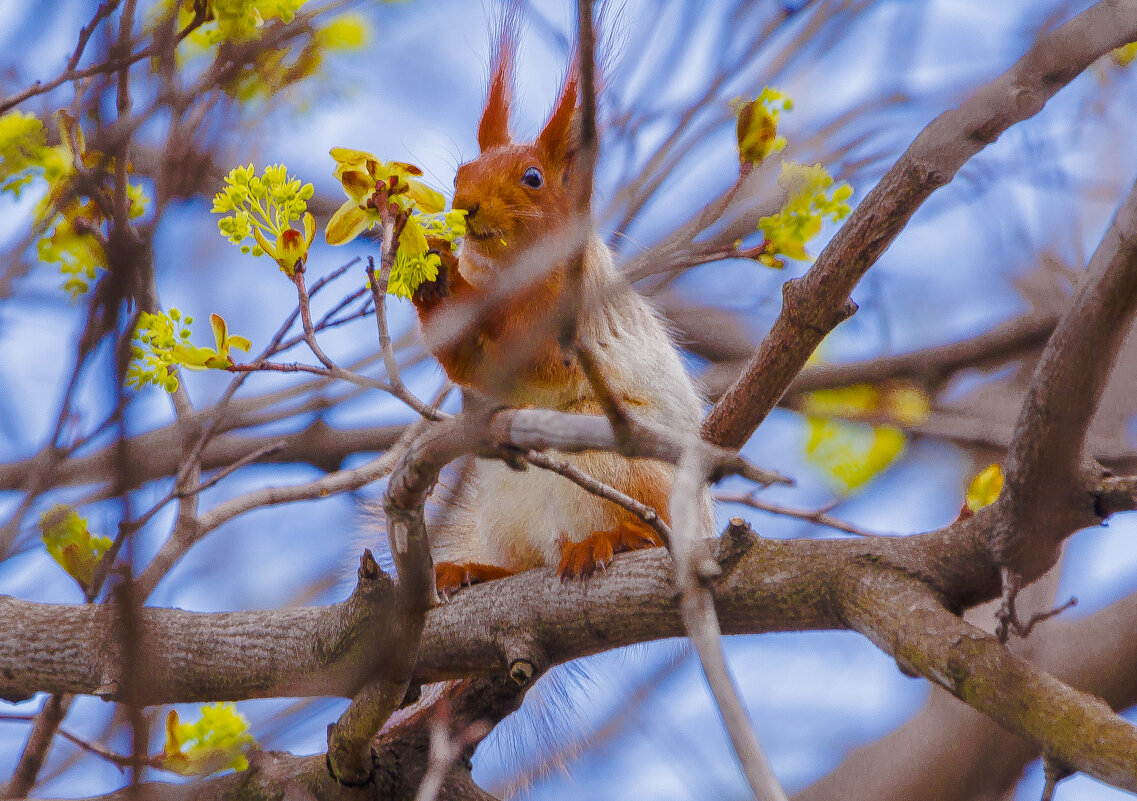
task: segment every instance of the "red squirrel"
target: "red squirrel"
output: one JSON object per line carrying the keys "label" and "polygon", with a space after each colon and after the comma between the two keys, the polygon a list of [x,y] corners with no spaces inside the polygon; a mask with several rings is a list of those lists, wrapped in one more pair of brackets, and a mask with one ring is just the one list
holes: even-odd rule
{"label": "red squirrel", "polygon": [[[581,303],[575,334],[592,355],[605,387],[631,412],[675,432],[697,431],[703,403],[658,313],[617,274],[609,248],[589,230],[578,284],[569,278],[569,262],[548,264],[535,281],[515,276],[518,289],[465,329],[432,349],[449,378],[511,407],[537,407],[589,414],[601,414],[601,406],[574,354],[562,348],[552,319],[570,286],[596,301]],[[496,55],[485,108],[476,133],[481,155],[457,169],[453,208],[466,211],[467,232],[456,255],[440,242],[442,265],[437,279],[422,285],[413,298],[425,339],[448,306],[471,303],[490,290],[512,285],[509,274],[524,253],[530,261],[545,240],[565,231],[572,216],[578,80],[571,68],[546,124],[532,143],[515,143],[509,134],[512,46],[504,37]],[[436,584],[444,595],[468,584],[496,579],[540,565],[555,565],[562,578],[586,577],[619,552],[662,545],[656,531],[634,514],[552,472],[531,467],[521,472],[497,460],[477,459],[470,502],[436,548]],[[673,473],[672,465],[605,452],[558,455],[594,477],[658,511],[666,521]],[[710,495],[705,490],[699,504],[707,536],[713,523]]]}

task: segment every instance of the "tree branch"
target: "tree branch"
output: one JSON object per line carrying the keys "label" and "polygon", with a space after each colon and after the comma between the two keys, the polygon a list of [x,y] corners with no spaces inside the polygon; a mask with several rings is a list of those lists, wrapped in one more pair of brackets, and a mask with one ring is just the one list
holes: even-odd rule
{"label": "tree branch", "polygon": [[387,622],[387,634],[371,652],[367,683],[354,697],[348,708],[328,730],[328,765],[333,775],[343,783],[359,785],[371,780],[373,766],[370,743],[405,697],[411,678],[427,613],[436,601],[433,564],[425,525],[424,508],[427,497],[444,466],[470,450],[472,439],[465,430],[467,419],[463,417],[434,425],[412,443],[391,476],[384,498],[388,537],[398,576],[395,605],[396,615]]}
{"label": "tree branch", "polygon": [[930,123],[859,205],[823,251],[806,275],[783,286],[783,310],[744,372],[716,404],[704,424],[704,438],[724,446],[741,447],[773,407],[823,338],[853,311],[849,297],[852,290],[932,192],[950,181],[965,162],[1014,124],[1035,115],[1056,92],[1104,54],[1137,38],[1137,0],[1103,0],[1037,41],[1010,70],[979,89],[958,108],[946,112]]}
{"label": "tree branch", "polygon": [[[1089,263],[1072,302],[1043,351],[1020,412],[1006,467],[1006,485],[1000,502],[1007,508],[1001,524],[993,533],[993,545],[1001,563],[1028,582],[1054,564],[1063,536],[1060,532],[1070,525],[1093,525],[1101,518],[1093,492],[1102,473],[1088,475],[1083,463],[1087,433],[1119,353],[1137,315],[1137,183],[1117,212]],[[1066,518],[1070,522],[1056,525],[1056,518]]]}

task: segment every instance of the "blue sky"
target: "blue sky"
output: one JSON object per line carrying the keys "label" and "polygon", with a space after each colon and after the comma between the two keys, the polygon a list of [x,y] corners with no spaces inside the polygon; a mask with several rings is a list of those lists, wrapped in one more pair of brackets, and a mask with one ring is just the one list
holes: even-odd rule
{"label": "blue sky", "polygon": [[[1133,76],[1089,73],[1074,81],[1045,111],[983,152],[921,210],[854,295],[862,311],[825,342],[823,358],[840,362],[966,338],[1030,307],[1015,284],[1043,248],[1079,267],[1095,245],[1137,163],[1131,141]],[[856,202],[923,125],[1013,62],[1028,46],[1033,23],[1062,8],[1062,19],[1089,3],[882,0],[854,23],[829,32],[831,42],[778,66],[802,26],[793,22],[721,89],[708,120],[736,95],[756,92],[771,74],[797,101],[783,127],[792,145],[850,109],[873,107],[846,136],[865,135],[860,149],[828,166],[854,183]],[[420,165],[433,184],[448,192],[457,164],[476,155],[474,131],[484,91],[489,35],[485,5],[458,0],[360,6],[374,19],[375,35],[368,53],[334,60],[328,85],[301,110],[285,105],[247,129],[218,131],[217,140],[235,163],[281,163],[338,202],[329,148],[352,147]],[[669,642],[596,657],[582,666],[583,678],[553,674],[539,691],[588,732],[622,709],[610,733],[562,770],[535,781],[521,798],[741,799],[747,795],[696,662],[681,643]],[[892,661],[859,636],[847,633],[801,633],[729,638],[727,655],[778,775],[791,792],[832,770],[848,750],[883,736],[921,708],[927,684],[901,676]],[[261,510],[236,520],[191,550],[160,585],[151,603],[205,611],[275,607],[297,602],[311,583],[334,578],[306,602],[329,602],[347,595],[358,548],[377,539],[354,497]],[[677,115],[703,90],[710,67],[738,44],[721,35],[728,3],[628,2],[613,19],[615,48],[610,89],[615,105],[652,112],[631,143],[607,134],[598,180],[598,209],[616,196],[620,175],[635,168],[670,133]],[[777,410],[745,449],[748,457],[796,477],[798,485],[763,497],[806,508],[840,500],[835,514],[877,532],[903,534],[939,527],[954,518],[974,463],[963,451],[938,441],[911,442],[900,461],[861,492],[842,500],[804,458],[805,428],[797,415]],[[49,436],[81,323],[81,311],[60,296],[57,273],[40,267],[0,307],[0,460],[31,456]],[[214,310],[255,342],[267,340],[293,302],[292,287],[217,236],[206,201],[175,203],[155,235],[162,301],[204,319]],[[708,126],[663,190],[617,243],[622,256],[649,245],[729,185],[736,167],[730,121]],[[5,92],[58,71],[90,13],[88,2],[0,4],[0,71]],[[1137,555],[1131,516],[1071,538],[1057,597],[1079,596],[1075,619],[1137,589]],[[543,1],[524,34],[517,76],[515,126],[520,136],[538,129],[557,89],[566,61],[567,6]],[[808,267],[795,263],[779,274],[749,263],[698,267],[675,284],[683,296],[736,312],[756,340],[776,314],[780,283]],[[38,601],[80,602],[76,587],[43,552],[32,528],[36,507],[15,556],[0,564],[0,593]],[[309,704],[286,726],[276,718],[292,701],[243,702],[263,746],[314,753],[344,702],[320,700]],[[475,774],[493,784],[528,762],[534,717],[504,723],[478,754]],[[117,770],[86,758],[40,788],[65,798],[117,787]],[[259,485],[309,480],[315,468],[258,467],[203,494],[204,509]],[[344,404],[328,415],[335,425],[377,425],[411,418],[398,402],[367,396]],[[35,198],[0,198],[0,244],[9,247],[25,232]],[[65,724],[76,733],[96,738],[109,721],[110,706],[82,698]],[[343,361],[373,348],[373,327],[347,327],[321,341]],[[334,249],[320,243],[312,251],[308,269],[318,275],[368,251],[366,244]],[[132,425],[147,428],[171,419],[167,398],[153,390],[138,399]],[[830,536],[803,523],[747,512],[763,536]],[[1080,776],[1062,784],[1057,797],[1103,801],[1123,795]],[[0,725],[0,776],[9,773],[26,736],[20,724]],[[139,535],[139,560],[153,556],[169,529],[172,514],[163,512]],[[224,376],[194,375],[187,382],[196,404],[205,404],[224,387]],[[92,420],[110,403],[106,388],[93,378],[83,395],[83,415]],[[425,363],[405,376],[422,397],[442,380],[437,367]],[[396,336],[413,325],[409,304],[391,300],[390,317]],[[655,13],[675,18],[650,42],[637,35]],[[26,108],[48,112],[71,101],[64,88]],[[621,704],[650,676],[658,683],[630,713]],[[94,503],[92,525],[113,528],[117,508]],[[1035,765],[1020,789],[1020,798],[1038,797],[1042,775]],[[76,752],[60,742],[44,775],[60,770]],[[1092,187],[1094,200],[1070,205],[1071,188]],[[289,383],[276,377],[257,378],[251,392]],[[10,513],[20,499],[0,493],[0,512]],[[537,735],[542,740],[581,737],[572,731]],[[6,710],[20,714],[38,708],[39,699]],[[139,492],[140,505],[166,491]],[[121,728],[108,745],[127,747]],[[741,510],[723,505],[722,521]],[[359,494],[378,498],[381,486]]]}

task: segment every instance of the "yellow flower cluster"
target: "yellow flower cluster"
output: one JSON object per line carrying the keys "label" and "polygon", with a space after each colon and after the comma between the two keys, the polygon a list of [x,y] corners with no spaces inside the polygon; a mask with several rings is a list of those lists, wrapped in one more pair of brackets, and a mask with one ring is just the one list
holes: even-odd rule
{"label": "yellow flower cluster", "polygon": [[767,85],[754,100],[737,98],[729,104],[736,114],[736,130],[740,163],[745,170],[746,165],[756,165],[785,147],[786,139],[776,133],[780,112],[792,110],[793,102],[789,95]]}
{"label": "yellow flower cluster", "polygon": [[[266,167],[262,176],[256,176],[253,165],[233,168],[224,179],[224,188],[214,196],[212,212],[226,215],[217,222],[220,233],[245,252],[258,256],[267,254],[275,260],[283,272],[290,277],[303,267],[315,234],[315,220],[306,210],[306,202],[314,195],[314,186],[288,176],[286,166],[278,164]],[[292,221],[303,219],[303,233],[291,227]],[[244,244],[250,236],[255,240],[255,245]]]}
{"label": "yellow flower cluster", "polygon": [[834,488],[843,494],[852,493],[886,470],[903,451],[906,445],[906,438],[903,432],[891,426],[873,426],[836,420],[806,417],[808,435],[806,450],[807,460],[816,467]]}
{"label": "yellow flower cluster", "polygon": [[42,123],[35,115],[18,111],[12,111],[0,117],[0,191],[11,192],[18,197],[21,189],[29,183],[38,175],[42,175],[45,168],[44,161],[49,155]]}
{"label": "yellow flower cluster", "polygon": [[442,261],[437,253],[432,252],[428,238],[452,243],[465,234],[465,213],[459,210],[445,211],[445,198],[439,193],[417,179],[423,173],[416,165],[399,162],[383,162],[370,153],[338,147],[330,152],[337,165],[333,173],[341,183],[348,198],[329,221],[325,234],[329,245],[341,245],[350,242],[381,220],[381,212],[374,199],[377,189],[382,189],[387,201],[407,218],[399,237],[398,248],[388,284],[388,292],[400,297],[410,297],[421,283],[436,279]]}
{"label": "yellow flower cluster", "polygon": [[931,400],[926,391],[912,383],[900,381],[890,381],[878,385],[865,383],[809,392],[802,398],[801,411],[808,415],[826,417],[839,417],[869,421],[890,420],[906,425],[917,425],[926,421],[931,411]]}
{"label": "yellow flower cluster", "polygon": [[[21,190],[38,178],[46,179],[48,191],[37,207],[35,218],[36,226],[45,232],[37,243],[37,254],[42,262],[58,264],[65,279],[63,288],[74,298],[86,292],[106,263],[106,256],[97,232],[101,232],[106,221],[98,205],[76,195],[73,179],[79,169],[113,170],[114,162],[96,151],[87,151],[82,131],[76,120],[64,112],[56,114],[61,144],[48,148],[42,122],[34,115],[13,111],[0,117],[0,191],[9,191],[18,196]],[[147,198],[139,185],[128,185],[131,218],[137,218],[144,213]]]}
{"label": "yellow flower cluster", "polygon": [[95,569],[112,543],[111,538],[91,534],[86,520],[70,507],[65,505],[56,505],[40,517],[41,536],[48,552],[79,585],[85,591],[89,588]]}
{"label": "yellow flower cluster", "polygon": [[235,366],[229,351],[234,348],[247,352],[252,345],[247,338],[228,334],[226,321],[218,315],[211,313],[210,320],[215,339],[215,348],[196,347],[190,344],[192,317],[183,317],[178,309],[174,308],[168,313],[141,313],[132,343],[132,361],[127,371],[127,385],[139,388],[147,384],[159,386],[172,394],[179,386],[176,371],[179,366],[194,370],[215,369],[228,369]]}
{"label": "yellow flower cluster", "polygon": [[[266,21],[277,20],[286,24],[293,20],[297,12],[307,0],[206,0],[206,23],[197,29],[192,35],[196,43],[207,46],[217,44],[223,41],[247,41],[257,37]],[[192,18],[195,11],[195,0],[182,0],[180,7],[180,21],[183,26]]]}
{"label": "yellow flower cluster", "polygon": [[[854,491],[888,468],[904,449],[907,439],[901,430],[891,425],[879,425],[883,421],[894,421],[904,425],[916,425],[926,420],[931,410],[931,400],[923,389],[907,382],[893,381],[877,385],[858,384],[808,393],[802,400],[801,410],[806,416],[808,439],[806,450],[807,458],[838,491],[846,494]],[[855,420],[877,424],[866,425]]]}
{"label": "yellow flower cluster", "polygon": [[777,214],[760,218],[758,226],[766,240],[757,260],[772,268],[784,268],[784,259],[807,260],[813,259],[805,250],[805,244],[819,233],[826,217],[838,222],[850,213],[850,206],[846,201],[851,197],[852,189],[847,183],[833,187],[833,180],[822,164],[808,165],[784,162],[778,182],[787,194],[786,202]]}
{"label": "yellow flower cluster", "polygon": [[157,767],[186,776],[203,776],[227,769],[241,771],[249,768],[245,752],[257,742],[248,731],[248,721],[231,702],[202,705],[200,719],[192,723],[181,723],[176,710],[171,709],[166,718],[166,738],[162,753],[153,761]]}

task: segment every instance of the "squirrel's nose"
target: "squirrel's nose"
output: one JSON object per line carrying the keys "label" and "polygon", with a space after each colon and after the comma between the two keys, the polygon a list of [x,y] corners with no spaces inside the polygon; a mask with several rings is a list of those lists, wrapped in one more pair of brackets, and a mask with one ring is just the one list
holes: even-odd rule
{"label": "squirrel's nose", "polygon": [[466,210],[466,215],[468,219],[474,217],[480,207],[480,202],[473,202]]}

